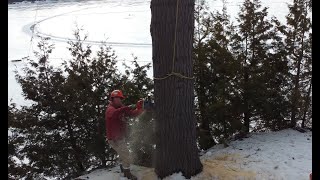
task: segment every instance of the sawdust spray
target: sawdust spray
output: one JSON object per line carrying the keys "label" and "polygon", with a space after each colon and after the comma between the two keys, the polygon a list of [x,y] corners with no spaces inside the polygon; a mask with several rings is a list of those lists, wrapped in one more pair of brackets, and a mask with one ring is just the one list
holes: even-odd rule
{"label": "sawdust spray", "polygon": [[140,165],[138,166],[152,167],[152,164],[155,144],[154,137],[154,122],[153,113],[149,111],[144,111],[143,113],[131,121],[129,125],[129,131],[128,138],[129,146],[131,153],[131,157],[133,161],[133,164]]}

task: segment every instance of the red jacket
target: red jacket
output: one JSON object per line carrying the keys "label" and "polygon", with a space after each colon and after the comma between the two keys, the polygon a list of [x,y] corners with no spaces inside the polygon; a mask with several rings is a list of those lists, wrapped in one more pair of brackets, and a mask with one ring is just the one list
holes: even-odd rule
{"label": "red jacket", "polygon": [[105,115],[106,123],[106,129],[107,139],[110,140],[116,140],[124,138],[126,132],[127,126],[125,122],[124,123],[124,118],[125,116],[134,117],[139,115],[142,111],[141,109],[134,109],[134,110],[127,106],[120,107],[118,108],[114,107],[112,103],[110,103],[107,108],[106,111]]}

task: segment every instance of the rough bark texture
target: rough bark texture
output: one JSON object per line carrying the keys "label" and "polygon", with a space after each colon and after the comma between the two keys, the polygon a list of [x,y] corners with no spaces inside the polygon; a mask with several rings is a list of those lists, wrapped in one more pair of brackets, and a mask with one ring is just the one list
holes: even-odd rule
{"label": "rough bark texture", "polygon": [[[189,178],[202,171],[202,165],[199,158],[196,143],[196,123],[194,111],[194,93],[193,80],[179,78],[179,77],[172,76],[163,80],[155,80],[154,84],[155,86],[154,92],[156,108],[156,155],[155,170],[158,176],[162,178],[177,172],[181,171],[185,177]],[[176,0],[151,0],[151,29],[153,56],[153,63],[154,77],[162,77],[171,72],[172,66],[176,11]],[[179,5],[176,46],[175,71],[189,77],[193,76],[192,52],[193,44],[194,20],[194,0],[180,0]]]}

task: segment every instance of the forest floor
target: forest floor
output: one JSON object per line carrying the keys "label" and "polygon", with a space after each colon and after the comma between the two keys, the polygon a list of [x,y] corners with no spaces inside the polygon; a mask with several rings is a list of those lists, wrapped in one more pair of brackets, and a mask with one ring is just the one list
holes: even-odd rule
{"label": "forest floor", "polygon": [[[253,133],[247,138],[230,142],[228,147],[225,148],[223,145],[217,145],[213,147],[200,157],[203,167],[203,172],[191,178],[193,180],[248,180],[290,180],[294,179],[301,180],[309,180],[309,175],[312,169],[312,132],[308,131],[305,133],[290,129],[275,132]],[[101,169],[93,171],[89,174],[78,177],[79,179],[100,180],[127,180],[120,173],[119,167],[115,167],[110,169]],[[139,180],[153,180],[157,179],[154,169],[137,166],[132,165],[131,169],[133,174],[137,176]],[[179,173],[166,177],[165,180],[184,180],[185,178]]]}

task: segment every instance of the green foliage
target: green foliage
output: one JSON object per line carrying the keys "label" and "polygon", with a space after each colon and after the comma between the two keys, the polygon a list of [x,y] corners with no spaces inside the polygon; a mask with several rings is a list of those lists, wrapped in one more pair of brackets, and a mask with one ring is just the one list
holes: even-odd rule
{"label": "green foliage", "polygon": [[308,87],[311,82],[312,70],[311,66],[312,60],[312,37],[311,31],[312,25],[310,17],[309,12],[311,8],[311,1],[307,2],[303,0],[294,0],[293,4],[289,5],[289,13],[286,17],[287,21],[287,26],[283,34],[286,36],[285,41],[290,67],[290,78],[291,84],[290,91],[291,117],[291,126],[295,126],[297,121],[306,117],[303,115],[309,110],[308,103],[309,105],[308,98],[309,100],[311,95],[308,91]]}
{"label": "green foliage", "polygon": [[[108,103],[108,94],[115,89],[122,89],[128,97],[126,103],[131,104],[136,103],[139,99],[147,96],[152,91],[152,81],[146,74],[151,64],[140,66],[135,59],[133,68],[126,67],[126,74],[121,74],[116,67],[117,59],[115,54],[110,47],[103,44],[94,56],[90,46],[84,46],[83,42],[88,36],[81,36],[81,30],[77,29],[74,33],[76,41],[68,43],[72,59],[63,62],[61,67],[52,67],[49,56],[54,48],[47,38],[42,39],[38,46],[39,50],[36,54],[37,60],[28,59],[28,64],[24,69],[23,73],[16,72],[16,77],[22,88],[24,98],[33,101],[33,105],[19,109],[12,105],[8,107],[9,111],[9,128],[14,134],[8,141],[10,153],[8,158],[9,174],[11,178],[24,177],[31,179],[37,179],[47,177],[57,177],[68,179],[78,176],[85,171],[97,168],[114,166],[117,158],[116,154],[106,142],[105,136],[106,132],[105,125],[105,110]],[[29,160],[29,163],[21,165],[14,161],[14,156],[21,160],[25,158]]]}
{"label": "green foliage", "polygon": [[[194,71],[196,78],[195,84],[196,98],[196,112],[198,124],[198,139],[201,150],[209,148],[214,144],[223,142],[235,133],[243,131],[247,132],[252,131],[277,130],[289,127],[288,122],[293,109],[299,109],[299,117],[308,121],[311,115],[311,75],[312,69],[311,60],[311,22],[307,15],[312,3],[305,3],[301,0],[294,1],[294,5],[289,5],[290,12],[287,17],[288,25],[283,25],[274,17],[269,18],[267,8],[261,6],[260,0],[245,0],[238,15],[237,25],[231,22],[226,10],[226,4],[223,0],[224,5],[222,11],[210,12],[207,7],[205,1],[201,1],[196,6],[195,18],[196,22],[194,40]],[[301,67],[298,81],[296,77],[298,60],[301,59]],[[293,96],[295,84],[299,87],[297,93]],[[251,124],[256,124],[252,128]]]}

